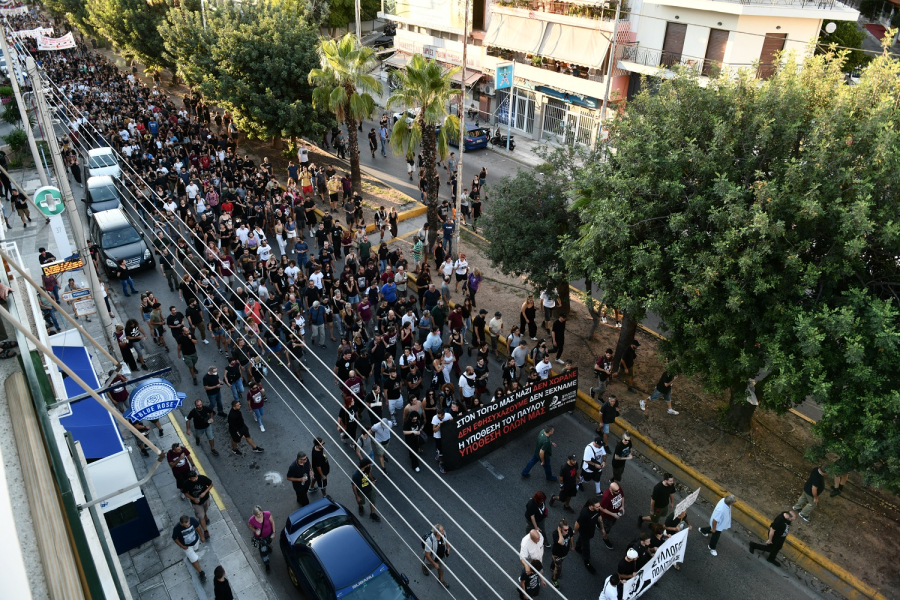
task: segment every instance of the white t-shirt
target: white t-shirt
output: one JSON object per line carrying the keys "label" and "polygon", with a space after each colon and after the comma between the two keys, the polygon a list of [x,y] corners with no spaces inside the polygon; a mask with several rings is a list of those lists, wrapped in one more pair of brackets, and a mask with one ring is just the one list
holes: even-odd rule
{"label": "white t-shirt", "polygon": [[242,225],[241,227],[237,229],[236,234],[242,244],[246,244],[248,239],[249,233],[249,229],[245,226]]}
{"label": "white t-shirt", "polygon": [[293,267],[287,267],[284,271],[288,278],[289,284],[295,284],[297,276],[300,272],[300,268],[295,266]]}
{"label": "white t-shirt", "polygon": [[538,362],[535,368],[541,379],[547,379],[552,366],[550,362],[546,362],[542,360]]}
{"label": "white t-shirt", "polygon": [[591,472],[596,471],[588,463],[589,460],[596,463],[603,463],[606,455],[605,448],[601,447],[597,448],[592,443],[587,445],[584,451],[582,469]]}
{"label": "white t-shirt", "polygon": [[546,290],[541,292],[540,296],[540,300],[542,301],[544,307],[549,308],[554,308],[556,305],[556,300],[548,295]]}
{"label": "white t-shirt", "polygon": [[199,187],[196,183],[192,182],[186,186],[185,190],[187,194],[189,199],[193,200],[199,192]]}
{"label": "white t-shirt", "polygon": [[436,414],[432,419],[432,426],[438,426],[438,430],[432,434],[435,439],[441,439],[440,425],[444,422],[452,420],[452,416],[446,413],[442,416]]}
{"label": "white t-shirt", "polygon": [[452,276],[454,268],[452,262],[445,262],[441,265],[440,269],[444,276],[448,277]]}
{"label": "white t-shirt", "polygon": [[258,247],[257,252],[258,256],[261,261],[267,261],[271,256],[272,252],[272,248],[267,244],[263,244]]}
{"label": "white t-shirt", "polygon": [[466,275],[468,271],[468,262],[464,259],[460,260],[457,260],[454,265],[454,268],[457,275]]}
{"label": "white t-shirt", "polygon": [[302,164],[306,164],[309,160],[308,155],[308,151],[306,147],[300,147],[297,152],[298,159]]}
{"label": "white t-shirt", "polygon": [[469,380],[466,375],[467,374],[462,374],[459,379],[458,385],[462,395],[465,398],[472,398],[475,394],[475,389],[474,385],[475,379],[475,374],[473,373],[471,377],[471,381],[472,385],[471,386]]}
{"label": "white t-shirt", "polygon": [[323,289],[323,285],[322,282],[324,277],[323,273],[319,272],[313,274],[309,276],[309,280],[312,281],[317,289]]}

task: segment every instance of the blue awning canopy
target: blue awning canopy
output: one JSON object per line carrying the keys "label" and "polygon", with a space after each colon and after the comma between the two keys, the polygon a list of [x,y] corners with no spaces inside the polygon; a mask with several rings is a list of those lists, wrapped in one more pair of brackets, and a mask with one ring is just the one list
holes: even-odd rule
{"label": "blue awning canopy", "polygon": [[[111,414],[90,397],[71,404],[72,415],[60,419],[60,423],[72,436],[74,440],[80,442],[86,459],[90,461],[113,455],[124,450],[124,446],[116,424]],[[94,390],[100,389],[101,385],[94,370],[88,351],[84,346],[52,346],[53,353],[75,372],[82,380]],[[69,377],[63,375],[67,399],[83,395],[85,391]]]}

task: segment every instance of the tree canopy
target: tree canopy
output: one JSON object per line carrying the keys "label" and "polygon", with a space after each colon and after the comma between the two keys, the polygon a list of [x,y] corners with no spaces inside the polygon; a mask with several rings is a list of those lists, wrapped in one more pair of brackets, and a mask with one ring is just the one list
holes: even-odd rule
{"label": "tree canopy", "polygon": [[855,48],[846,55],[846,60],[843,66],[844,72],[852,72],[855,68],[864,66],[872,60],[871,56],[860,50],[866,35],[856,21],[835,21],[836,28],[834,32],[829,34],[825,28],[831,22],[826,20],[823,24],[819,36],[820,44],[817,49],[817,53],[822,54],[828,52],[830,47],[836,47]]}
{"label": "tree canopy", "polygon": [[250,137],[261,138],[316,134],[322,115],[312,107],[312,88],[304,77],[318,62],[316,57],[317,33],[296,10],[269,3],[217,6],[207,10],[207,29],[203,29],[201,15],[197,12],[173,8],[160,28],[168,58],[173,61],[181,75],[191,84],[199,88],[205,97],[233,113],[236,125]]}
{"label": "tree canopy", "polygon": [[824,410],[815,428],[822,441],[816,453],[835,452],[842,467],[857,470],[871,483],[900,492],[900,390],[894,381],[900,358],[900,197],[900,122],[900,64],[885,54],[871,63],[856,87],[843,84],[843,55],[827,54],[808,58],[802,66],[789,57],[770,80],[761,83],[749,72],[712,79],[704,89],[687,72],[643,90],[611,125],[609,159],[588,161],[577,183],[577,209],[585,223],[562,252],[581,265],[601,287],[608,305],[652,311],[661,318],[669,340],[661,345],[663,357],[675,370],[700,377],[709,390],[731,391],[727,419],[734,427],[750,428],[754,405],[748,401],[747,382],[755,379],[759,405],[781,412],[811,396]]}
{"label": "tree canopy", "polygon": [[145,0],[87,0],[86,5],[87,19],[90,25],[120,48],[127,55],[133,57],[149,68],[169,68],[174,65],[165,57],[163,41],[158,29],[165,19],[167,11],[175,4],[174,0],[156,0],[152,3]]}

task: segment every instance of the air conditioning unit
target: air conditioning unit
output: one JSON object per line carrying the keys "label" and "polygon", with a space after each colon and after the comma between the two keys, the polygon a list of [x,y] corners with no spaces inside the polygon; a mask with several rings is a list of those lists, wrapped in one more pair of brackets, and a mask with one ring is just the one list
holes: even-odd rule
{"label": "air conditioning unit", "polygon": [[485,85],[484,83],[482,90],[485,95],[490,96],[494,96],[495,94],[495,87],[493,83],[486,83]]}

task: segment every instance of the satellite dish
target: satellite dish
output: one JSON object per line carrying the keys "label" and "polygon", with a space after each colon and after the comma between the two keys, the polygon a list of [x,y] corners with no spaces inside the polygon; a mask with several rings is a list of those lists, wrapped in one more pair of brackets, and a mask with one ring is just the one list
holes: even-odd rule
{"label": "satellite dish", "polygon": [[825,31],[829,34],[830,34],[834,33],[837,27],[835,22],[828,22],[825,27]]}

